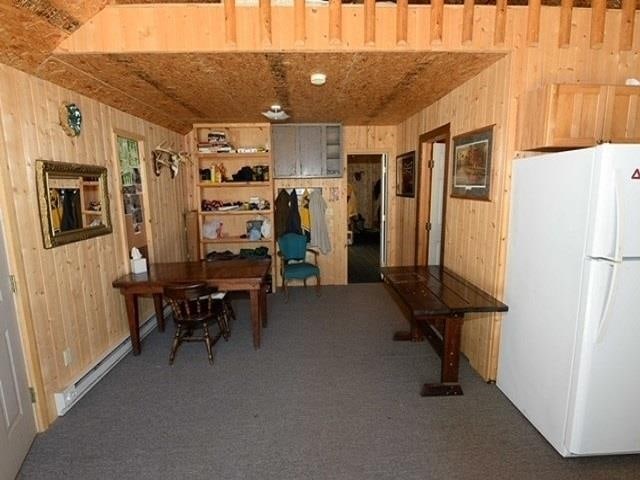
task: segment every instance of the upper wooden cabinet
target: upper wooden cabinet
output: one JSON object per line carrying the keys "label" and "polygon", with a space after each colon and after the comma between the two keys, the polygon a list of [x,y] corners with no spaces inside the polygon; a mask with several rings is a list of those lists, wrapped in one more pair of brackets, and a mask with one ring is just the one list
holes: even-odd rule
{"label": "upper wooden cabinet", "polygon": [[640,87],[633,86],[552,84],[525,94],[519,99],[517,149],[522,150],[568,149],[592,146],[603,142],[626,143],[640,143],[640,109],[638,105],[640,97]]}
{"label": "upper wooden cabinet", "polygon": [[272,150],[276,178],[297,177],[342,177],[342,143],[341,124],[289,124],[287,125],[276,125],[272,127]]}

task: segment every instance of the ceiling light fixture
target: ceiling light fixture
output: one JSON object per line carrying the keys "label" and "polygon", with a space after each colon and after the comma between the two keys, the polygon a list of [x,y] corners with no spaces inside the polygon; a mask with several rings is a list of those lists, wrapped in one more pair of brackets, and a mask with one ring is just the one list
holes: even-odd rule
{"label": "ceiling light fixture", "polygon": [[266,117],[274,121],[285,120],[289,118],[289,115],[284,111],[280,105],[275,104],[271,105],[270,109],[261,113]]}
{"label": "ceiling light fixture", "polygon": [[310,79],[310,80],[313,85],[320,86],[325,84],[326,82],[326,74],[318,72],[316,73],[311,74]]}

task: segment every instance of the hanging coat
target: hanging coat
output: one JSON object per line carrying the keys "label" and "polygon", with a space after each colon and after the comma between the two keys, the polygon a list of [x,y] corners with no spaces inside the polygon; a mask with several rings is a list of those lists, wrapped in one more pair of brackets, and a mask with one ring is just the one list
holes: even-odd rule
{"label": "hanging coat", "polygon": [[301,221],[299,211],[297,195],[295,189],[294,189],[290,195],[289,210],[286,227],[286,233],[291,233],[302,234],[301,225]]}
{"label": "hanging coat", "polygon": [[311,220],[309,205],[310,196],[309,191],[305,189],[300,206],[299,213],[300,211],[301,225],[303,234],[307,237],[307,242],[310,242]]}
{"label": "hanging coat", "polygon": [[275,201],[275,226],[274,224],[275,232],[275,238],[278,238],[286,232],[287,221],[289,214],[290,206],[289,208],[290,197],[288,193],[285,189],[281,189]]}
{"label": "hanging coat", "polygon": [[319,247],[321,254],[328,254],[331,250],[331,244],[325,216],[326,214],[327,205],[320,191],[316,189],[310,195],[309,207],[311,218],[311,241],[309,245]]}

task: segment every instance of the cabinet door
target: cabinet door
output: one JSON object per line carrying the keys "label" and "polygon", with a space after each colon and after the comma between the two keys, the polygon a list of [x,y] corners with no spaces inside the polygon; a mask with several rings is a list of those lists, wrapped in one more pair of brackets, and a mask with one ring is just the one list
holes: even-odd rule
{"label": "cabinet door", "polygon": [[272,126],[272,140],[273,158],[275,170],[275,177],[297,177],[298,168],[297,128],[293,126]]}
{"label": "cabinet door", "polygon": [[324,169],[323,160],[323,150],[322,146],[323,138],[323,127],[318,125],[299,126],[297,131],[300,166],[300,176],[307,177],[317,177],[322,175]]}
{"label": "cabinet door", "polygon": [[557,85],[551,118],[551,138],[548,138],[548,146],[557,147],[574,147],[593,146],[601,141],[604,123],[607,91],[607,87],[598,85]]}
{"label": "cabinet door", "polygon": [[636,143],[640,142],[640,87],[636,86],[613,86],[608,87],[606,120],[604,125],[603,140],[606,142],[623,143]]}

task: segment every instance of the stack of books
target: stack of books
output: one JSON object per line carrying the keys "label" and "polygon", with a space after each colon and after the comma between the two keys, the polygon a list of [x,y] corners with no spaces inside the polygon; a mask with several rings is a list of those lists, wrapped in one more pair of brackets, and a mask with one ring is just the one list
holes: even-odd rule
{"label": "stack of books", "polygon": [[199,153],[234,153],[235,151],[232,146],[228,143],[225,132],[219,131],[212,131],[208,133],[206,142],[198,142],[197,147]]}

